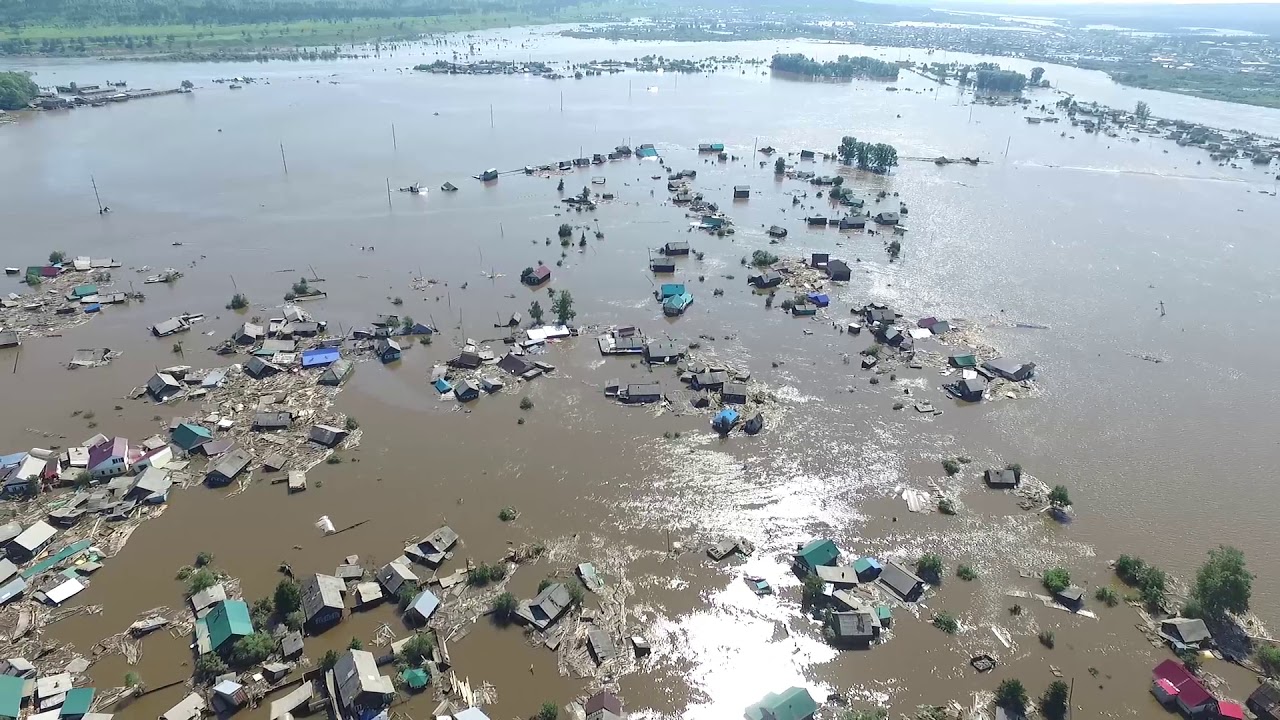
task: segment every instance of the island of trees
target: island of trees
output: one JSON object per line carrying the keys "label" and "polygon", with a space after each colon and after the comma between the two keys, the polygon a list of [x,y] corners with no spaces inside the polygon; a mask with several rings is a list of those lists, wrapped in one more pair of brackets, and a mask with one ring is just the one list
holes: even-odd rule
{"label": "island of trees", "polygon": [[881,173],[885,173],[899,164],[897,151],[894,146],[883,143],[871,143],[859,141],[854,136],[844,136],[836,152],[846,165],[855,165],[860,169]]}
{"label": "island of trees", "polygon": [[15,110],[24,108],[38,95],[38,87],[26,73],[12,72],[0,72],[0,110]]}
{"label": "island of trees", "polygon": [[974,81],[975,88],[980,91],[1005,92],[1014,93],[1022,91],[1027,83],[1027,77],[1021,73],[1014,71],[994,69],[978,69]]}
{"label": "island of trees", "polygon": [[774,54],[770,65],[772,70],[810,77],[853,78],[867,78],[881,80],[894,80],[898,79],[899,65],[864,56],[854,57],[842,55],[834,61],[817,61],[797,52],[792,54]]}

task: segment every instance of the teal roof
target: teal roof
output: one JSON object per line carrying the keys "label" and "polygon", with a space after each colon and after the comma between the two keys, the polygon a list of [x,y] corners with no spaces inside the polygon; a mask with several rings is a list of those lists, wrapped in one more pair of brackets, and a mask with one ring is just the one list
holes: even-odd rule
{"label": "teal roof", "polygon": [[80,298],[98,294],[98,289],[96,285],[92,284],[85,284],[75,287],[72,291],[72,293],[75,297]]}
{"label": "teal roof", "polygon": [[74,688],[66,693],[66,697],[60,711],[60,716],[81,716],[88,713],[95,695],[95,688]]}
{"label": "teal roof", "polygon": [[429,674],[424,669],[418,668],[408,668],[401,672],[400,677],[408,687],[415,690],[419,690],[426,687],[429,681]]}
{"label": "teal roof", "polygon": [[240,600],[225,600],[215,605],[209,614],[205,618],[210,637],[210,647],[215,651],[220,650],[226,642],[253,634],[253,629],[247,604]]}
{"label": "teal roof", "polygon": [[212,439],[212,432],[201,426],[190,423],[182,423],[172,431],[172,438],[173,442],[183,449],[189,451],[204,442]]}
{"label": "teal roof", "polygon": [[792,687],[780,693],[769,693],[758,703],[747,708],[744,716],[750,720],[764,720],[766,710],[770,713],[769,720],[805,720],[812,718],[817,709],[817,705],[806,689],[798,687]]}
{"label": "teal roof", "polygon": [[890,607],[886,605],[880,605],[876,607],[877,618],[882,621],[887,620],[892,618],[892,611]]}
{"label": "teal roof", "polygon": [[795,557],[810,570],[819,566],[833,565],[840,554],[834,542],[828,539],[819,539],[812,541],[800,549]]}
{"label": "teal roof", "polygon": [[8,675],[0,675],[0,717],[16,719],[20,716],[25,684],[23,679]]}
{"label": "teal roof", "polygon": [[25,579],[29,579],[46,571],[70,557],[88,549],[92,543],[90,540],[81,540],[67,546],[48,558],[22,571],[21,576]]}
{"label": "teal roof", "polygon": [[662,284],[660,287],[660,294],[663,299],[685,293],[685,285],[681,283],[674,283],[670,284]]}

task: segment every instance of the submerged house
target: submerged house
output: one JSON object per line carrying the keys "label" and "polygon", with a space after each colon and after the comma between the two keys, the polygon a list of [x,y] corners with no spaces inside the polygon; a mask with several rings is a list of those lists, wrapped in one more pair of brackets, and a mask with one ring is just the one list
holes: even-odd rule
{"label": "submerged house", "polygon": [[[204,623],[209,642],[208,651],[221,653],[228,652],[236,641],[254,633],[248,606],[243,600],[223,600],[214,604],[206,616],[196,623]],[[196,637],[200,636],[199,629]]]}
{"label": "submerged house", "polygon": [[389,363],[400,359],[402,351],[400,345],[394,340],[387,338],[379,338],[374,345],[374,353],[382,363]]}
{"label": "submerged house", "polygon": [[991,469],[985,470],[984,477],[986,483],[989,487],[1001,489],[1016,489],[1020,483],[1020,472],[1013,468],[1007,468],[1002,470]]}
{"label": "submerged house", "polygon": [[838,259],[827,261],[826,269],[829,279],[833,281],[849,281],[851,277],[851,271],[848,265],[845,261]]}
{"label": "submerged house", "polygon": [[532,599],[521,603],[516,612],[517,617],[538,630],[545,630],[554,624],[568,609],[572,602],[572,598],[566,586],[562,583],[552,583],[546,587]]}
{"label": "submerged house", "polygon": [[661,249],[662,254],[669,256],[686,255],[690,254],[690,244],[686,241],[674,241],[672,242],[667,242]]}
{"label": "submerged house", "polygon": [[878,579],[881,584],[892,591],[905,602],[916,602],[924,592],[924,581],[906,568],[901,563],[894,561],[886,564],[881,571]]}
{"label": "submerged house", "polygon": [[685,351],[683,347],[673,341],[667,340],[650,340],[644,346],[644,354],[646,362],[650,364],[664,364],[677,361],[685,355]]}
{"label": "submerged house", "polygon": [[818,709],[817,704],[805,688],[792,687],[780,693],[769,693],[757,703],[747,707],[744,713],[745,720],[812,720]]}
{"label": "submerged house", "polygon": [[881,625],[877,615],[873,610],[857,610],[848,612],[833,612],[828,616],[827,627],[827,634],[833,644],[854,647],[867,647],[880,635]]}
{"label": "submerged house", "polygon": [[182,391],[182,386],[173,376],[166,373],[156,373],[147,381],[147,393],[157,402],[163,402]]}
{"label": "submerged house", "polygon": [[171,436],[171,442],[183,450],[189,452],[213,439],[211,431],[199,425],[188,422],[183,422],[173,429]]}
{"label": "submerged house", "polygon": [[339,704],[348,717],[361,718],[372,718],[388,707],[395,694],[395,689],[390,678],[380,673],[373,653],[361,650],[349,650],[340,656],[333,669]]}
{"label": "submerged house", "polygon": [[340,357],[329,365],[321,374],[316,383],[327,386],[339,386],[349,377],[354,368],[354,362],[350,359]]}
{"label": "submerged house", "polygon": [[1167,707],[1175,707],[1189,718],[1208,709],[1216,709],[1217,700],[1179,660],[1168,659],[1158,664],[1152,671],[1153,679],[1151,691],[1160,702]]}
{"label": "submerged house", "polygon": [[307,629],[312,632],[320,631],[338,623],[342,618],[345,606],[342,594],[345,589],[343,581],[336,577],[316,573],[302,583],[301,590],[303,612]]}
{"label": "submerged house", "polygon": [[129,471],[131,464],[127,439],[120,437],[116,437],[100,443],[90,448],[88,464],[86,469],[94,480],[102,480],[125,474]]}
{"label": "submerged house", "polygon": [[215,466],[206,476],[206,484],[215,487],[228,485],[242,472],[246,469],[252,460],[252,456],[245,450],[241,448],[236,448],[223,455]]}
{"label": "submerged house", "polygon": [[1202,619],[1177,617],[1161,621],[1159,635],[1170,643],[1176,651],[1187,649],[1201,649],[1213,643],[1213,637]]}
{"label": "submerged house", "polygon": [[340,428],[328,425],[318,424],[312,427],[309,432],[308,439],[313,442],[328,448],[333,448],[347,438],[348,432]]}
{"label": "submerged house", "polygon": [[548,281],[551,277],[551,273],[550,268],[541,263],[530,273],[522,275],[521,279],[524,284],[531,286],[538,286]]}
{"label": "submerged house", "polygon": [[991,374],[1013,381],[1022,381],[1030,378],[1034,373],[1035,363],[1022,363],[1005,358],[996,358],[982,363],[982,368]]}
{"label": "submerged house", "polygon": [[987,386],[987,382],[979,377],[963,379],[945,387],[949,392],[958,399],[967,402],[980,402],[983,398]]}
{"label": "submerged house", "polygon": [[781,274],[772,270],[767,270],[748,277],[748,283],[759,289],[765,289],[779,286],[782,282],[783,278]]}
{"label": "submerged house", "polygon": [[463,379],[454,386],[454,393],[458,401],[463,402],[468,402],[477,399],[480,394],[480,390],[478,386],[469,380]]}
{"label": "submerged house", "polygon": [[733,195],[734,199],[748,199],[750,196],[750,187],[746,185],[738,185],[733,187]]}
{"label": "submerged house", "polygon": [[793,556],[793,564],[797,569],[806,574],[813,574],[819,566],[830,566],[835,564],[839,556],[839,551],[834,542],[828,539],[815,539],[807,544],[797,548],[797,552]]}

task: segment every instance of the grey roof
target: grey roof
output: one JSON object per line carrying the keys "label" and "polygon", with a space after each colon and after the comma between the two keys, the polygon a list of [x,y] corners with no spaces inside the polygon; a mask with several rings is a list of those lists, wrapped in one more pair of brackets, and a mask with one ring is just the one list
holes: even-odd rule
{"label": "grey roof", "polygon": [[661,396],[661,386],[657,383],[643,383],[639,384],[629,384],[626,387],[628,398],[643,397]]}
{"label": "grey roof", "polygon": [[923,580],[896,561],[885,564],[878,579],[883,584],[904,599],[911,597],[918,589],[923,587]]}
{"label": "grey roof", "polygon": [[989,469],[985,471],[985,480],[987,484],[993,487],[1016,487],[1018,484],[1018,478],[1017,474],[1014,470],[1006,468],[1002,470]]}
{"label": "grey roof", "polygon": [[54,527],[43,521],[38,521],[26,529],[12,541],[12,545],[31,553],[36,551],[55,536],[57,531]]}
{"label": "grey roof", "polygon": [[262,337],[265,333],[262,325],[246,322],[233,334],[237,340],[255,340]]}
{"label": "grey roof", "polygon": [[393,351],[399,353],[402,349],[396,341],[386,338],[379,338],[374,345],[374,351],[380,357],[384,355],[389,351]]}
{"label": "grey roof", "polygon": [[392,595],[397,595],[402,587],[407,583],[415,586],[418,581],[418,577],[410,568],[397,562],[393,561],[381,567],[376,574],[377,579],[388,593]]}
{"label": "grey roof", "polygon": [[745,402],[748,396],[748,386],[743,383],[738,383],[728,382],[723,385],[721,392],[722,399],[726,402],[734,402],[733,398],[741,398],[741,402]]}
{"label": "grey roof", "polygon": [[328,425],[317,424],[310,429],[308,437],[312,441],[328,447],[332,447],[346,438],[348,433],[343,429]]}
{"label": "grey roof", "polygon": [[533,364],[523,357],[509,353],[498,361],[498,367],[514,375],[519,376],[527,372],[533,368]]}
{"label": "grey roof", "polygon": [[517,611],[517,615],[539,629],[545,629],[554,623],[565,611],[571,603],[572,599],[566,586],[561,583],[552,583],[526,604],[522,604]]}
{"label": "grey roof", "polygon": [[682,346],[673,341],[667,340],[650,340],[644,347],[646,354],[651,357],[673,357],[683,355],[685,351]]}
{"label": "grey roof", "polygon": [[210,474],[216,474],[229,480],[233,479],[248,466],[252,459],[251,455],[245,450],[241,448],[236,448],[223,455]]}
{"label": "grey roof", "polygon": [[354,368],[354,362],[350,359],[345,357],[341,357],[329,365],[320,375],[318,383],[324,385],[336,386],[342,383]]}
{"label": "grey roof", "polygon": [[380,674],[374,656],[370,652],[359,650],[349,650],[340,656],[333,670],[340,703],[345,708],[351,708],[364,694],[381,695],[389,695],[395,692],[390,678]]}
{"label": "grey roof", "polygon": [[1084,596],[1084,589],[1077,586],[1070,586],[1054,594],[1057,598],[1069,602],[1078,603],[1082,601]]}
{"label": "grey roof", "polygon": [[181,387],[177,380],[170,375],[165,373],[156,373],[147,381],[147,390],[155,399],[160,400],[172,393],[179,391]]}
{"label": "grey roof", "polygon": [[870,639],[876,636],[880,628],[880,624],[874,612],[832,612],[833,625],[832,629],[837,637],[849,639]]}
{"label": "grey roof", "polygon": [[1034,368],[1034,363],[1024,363],[1001,357],[987,361],[982,364],[983,368],[1001,376],[1012,379],[1017,379],[1021,376],[1028,375]]}
{"label": "grey roof", "polygon": [[176,317],[154,324],[152,330],[153,334],[161,337],[176,332],[186,326],[184,321]]}
{"label": "grey roof", "polygon": [[845,566],[818,566],[815,570],[818,577],[825,582],[836,584],[857,584],[858,580],[856,572],[853,567]]}
{"label": "grey roof", "polygon": [[285,411],[279,412],[260,412],[256,414],[253,423],[254,429],[284,429],[289,427],[292,421],[292,417],[290,413]]}
{"label": "grey roof", "polygon": [[423,539],[419,544],[429,546],[438,552],[446,552],[458,542],[459,536],[453,529],[448,526],[442,526]]}
{"label": "grey roof", "polygon": [[727,373],[722,371],[715,371],[713,372],[706,372],[695,375],[694,379],[695,383],[701,386],[721,385],[729,381],[729,377]]}
{"label": "grey roof", "polygon": [[261,358],[255,356],[246,362],[243,367],[244,372],[254,378],[260,378],[272,373],[281,371],[281,368]]}
{"label": "grey roof", "polygon": [[345,607],[341,592],[344,583],[336,577],[315,574],[303,582],[301,589],[304,616],[309,620],[325,609],[335,609],[342,611]]}
{"label": "grey roof", "polygon": [[616,657],[617,649],[607,631],[597,626],[592,626],[587,633],[587,640],[589,649],[596,659],[597,663],[602,664]]}
{"label": "grey roof", "polygon": [[155,494],[162,494],[168,491],[173,483],[167,470],[160,469],[153,467],[148,467],[137,479],[132,489],[148,496]]}
{"label": "grey roof", "polygon": [[958,384],[961,391],[966,394],[981,394],[986,390],[987,382],[980,378],[969,378],[961,380]]}
{"label": "grey roof", "polygon": [[296,351],[296,342],[291,340],[275,338],[263,341],[260,351],[265,353],[292,352]]}
{"label": "grey roof", "polygon": [[284,636],[281,641],[281,647],[284,658],[288,658],[302,653],[304,649],[304,641],[301,632],[297,631],[291,631]]}
{"label": "grey roof", "polygon": [[1180,640],[1183,644],[1195,644],[1213,638],[1203,620],[1191,618],[1172,618],[1161,622],[1161,631]]}

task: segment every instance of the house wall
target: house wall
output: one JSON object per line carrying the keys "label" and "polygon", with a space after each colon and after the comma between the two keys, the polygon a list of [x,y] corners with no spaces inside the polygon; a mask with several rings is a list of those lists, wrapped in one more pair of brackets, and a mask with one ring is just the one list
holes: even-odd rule
{"label": "house wall", "polygon": [[125,458],[119,457],[113,457],[106,460],[90,471],[91,477],[95,479],[104,479],[114,477],[125,474],[129,469],[129,464]]}

